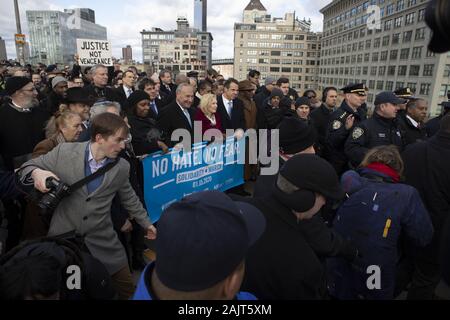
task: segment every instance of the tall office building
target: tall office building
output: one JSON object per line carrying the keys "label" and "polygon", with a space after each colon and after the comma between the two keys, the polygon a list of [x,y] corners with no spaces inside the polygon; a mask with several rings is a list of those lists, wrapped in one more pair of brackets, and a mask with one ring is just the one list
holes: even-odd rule
{"label": "tall office building", "polygon": [[159,28],[154,28],[150,31],[144,30],[141,32],[142,38],[143,56],[144,64],[147,70],[154,72],[165,69],[172,70],[175,74],[182,73],[186,73],[190,71],[198,71],[200,76],[204,76],[207,69],[211,67],[212,55],[212,33],[199,31],[198,29],[190,28],[188,21],[184,16],[177,19],[177,30],[165,31]]}
{"label": "tall office building", "polygon": [[7,60],[7,55],[5,42],[0,36],[0,60]]}
{"label": "tall office building", "polygon": [[[408,86],[414,91],[416,96],[427,99],[430,106],[430,114],[435,115],[440,112],[439,102],[447,99],[447,94],[450,89],[450,54],[437,55],[428,51],[427,46],[431,36],[431,31],[427,27],[424,20],[427,1],[423,0],[334,0],[321,10],[324,20],[319,82],[322,88],[326,86],[336,86],[340,88],[351,82],[364,82],[370,90],[368,97],[369,106],[373,105],[375,95],[382,91],[392,91],[398,88]],[[381,20],[379,25],[380,29],[375,29],[368,8],[372,5],[379,6]]]}
{"label": "tall office building", "polygon": [[76,39],[90,39],[107,40],[107,32],[106,28],[95,23],[95,14],[93,10],[89,9],[67,9],[63,12],[57,11],[26,11],[30,35],[31,51],[31,59],[32,63],[36,63],[41,62],[45,64],[68,64],[72,62],[76,51]]}
{"label": "tall office building", "polygon": [[234,77],[241,80],[245,79],[250,69],[259,70],[263,79],[270,75],[277,79],[284,76],[290,79],[291,85],[296,90],[314,89],[318,88],[318,74],[319,66],[321,33],[310,32],[311,22],[297,19],[294,13],[286,13],[284,18],[272,18],[263,5],[259,0],[251,0],[244,10],[242,23],[236,23],[234,29]]}
{"label": "tall office building", "polygon": [[207,0],[194,0],[194,28],[195,28],[203,32],[207,32]]}
{"label": "tall office building", "polygon": [[129,64],[133,60],[132,51],[132,47],[129,45],[125,46],[127,47],[122,48],[122,57],[124,61],[125,64]]}

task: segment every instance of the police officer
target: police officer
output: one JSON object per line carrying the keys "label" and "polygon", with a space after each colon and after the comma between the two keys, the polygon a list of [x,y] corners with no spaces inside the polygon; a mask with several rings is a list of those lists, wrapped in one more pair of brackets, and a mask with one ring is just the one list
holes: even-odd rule
{"label": "police officer", "polygon": [[[442,111],[441,115],[430,120],[426,123],[426,128],[427,136],[430,137],[434,136],[439,130],[440,128],[440,123],[443,117],[449,113],[450,111],[450,101],[446,102],[442,102],[440,105],[442,106]],[[449,95],[449,101],[450,99],[450,93]]]}
{"label": "police officer", "polygon": [[345,153],[349,159],[351,164],[356,167],[359,166],[368,150],[376,146],[389,145],[394,145],[398,147],[401,152],[403,149],[403,142],[400,128],[396,119],[398,109],[398,105],[407,102],[403,99],[399,98],[392,92],[382,92],[375,97],[375,108],[373,117],[355,126],[345,144]]}
{"label": "police officer", "polygon": [[[406,88],[400,88],[395,91],[394,92],[395,95],[400,98],[405,99],[408,101],[415,98],[413,94],[413,93],[409,87],[404,87]],[[397,114],[397,118],[405,118],[406,116],[406,103],[408,102],[406,102],[403,104],[398,105],[399,109]]]}
{"label": "police officer", "polygon": [[332,164],[339,176],[347,169],[348,159],[344,152],[345,141],[347,140],[352,128],[360,122],[365,120],[367,117],[365,110],[360,107],[364,104],[366,96],[366,88],[364,84],[360,83],[361,84],[351,84],[341,90],[345,93],[345,99],[341,105],[336,111],[332,113],[328,127],[326,141],[329,151],[329,156],[327,160]]}

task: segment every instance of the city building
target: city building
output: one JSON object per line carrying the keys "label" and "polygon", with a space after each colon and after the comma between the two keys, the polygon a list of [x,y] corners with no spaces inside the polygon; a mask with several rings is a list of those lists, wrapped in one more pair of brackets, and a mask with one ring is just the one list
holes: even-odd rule
{"label": "city building", "polygon": [[62,64],[66,65],[72,63],[77,50],[76,45],[76,39],[88,39],[107,40],[107,32],[106,28],[95,23],[95,14],[92,9],[67,9],[63,12],[59,11],[26,11],[28,25],[30,34],[31,52],[31,63],[37,63],[41,62],[45,64]]}
{"label": "city building", "polygon": [[123,59],[125,64],[131,64],[132,60],[133,60],[132,51],[132,47],[129,45],[125,46],[127,47],[122,48],[122,59]]}
{"label": "city building", "polygon": [[[431,35],[424,20],[427,1],[423,0],[335,0],[320,10],[324,17],[321,57],[319,75],[320,87],[335,86],[341,88],[348,83],[364,82],[369,89],[368,100],[369,107],[373,106],[374,98],[376,94],[382,91],[392,91],[401,87],[410,87],[417,97],[428,99],[430,107],[430,115],[437,115],[440,111],[439,103],[447,99],[447,94],[450,89],[450,54],[444,54],[439,55],[429,52],[427,48]],[[374,20],[368,10],[370,5],[377,5],[380,9],[381,22],[378,27],[370,22]]]}
{"label": "city building", "polygon": [[3,40],[0,36],[0,60],[7,60],[7,53],[6,49],[5,40]]}
{"label": "city building", "polygon": [[207,0],[194,0],[194,28],[195,28],[203,32],[207,32]]}
{"label": "city building", "polygon": [[318,89],[318,72],[319,68],[321,33],[311,32],[311,21],[301,20],[296,17],[295,13],[286,13],[284,18],[273,18],[259,0],[251,0],[244,10],[242,23],[236,23],[234,29],[234,77],[239,80],[246,79],[249,69],[255,69],[260,71],[262,79],[271,76],[277,79],[283,76],[289,78],[292,87],[298,91],[309,89]]}
{"label": "city building", "polygon": [[154,28],[150,31],[144,30],[141,33],[142,37],[143,59],[147,71],[152,72],[157,72],[164,69],[172,70],[174,74],[183,73],[187,73],[190,71],[198,71],[200,76],[205,76],[206,70],[211,67],[212,55],[212,44],[213,38],[211,33],[200,31],[194,28],[190,28],[189,23],[185,17],[179,17],[177,20],[177,30],[165,31],[159,28]]}
{"label": "city building", "polygon": [[212,60],[212,68],[216,70],[219,74],[223,75],[225,79],[226,79],[234,77],[234,59],[215,59],[217,60]]}

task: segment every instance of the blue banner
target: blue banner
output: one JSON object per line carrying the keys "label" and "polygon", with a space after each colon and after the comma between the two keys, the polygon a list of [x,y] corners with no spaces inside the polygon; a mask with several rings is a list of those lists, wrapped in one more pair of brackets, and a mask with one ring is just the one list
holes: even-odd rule
{"label": "blue banner", "polygon": [[152,222],[158,221],[164,209],[173,203],[192,193],[209,190],[225,191],[244,183],[243,174],[245,159],[245,139],[238,140],[230,138],[223,143],[213,143],[208,145],[204,143],[193,145],[192,150],[188,152],[177,151],[173,150],[168,154],[156,153],[149,156],[143,160],[144,176],[144,196],[149,215]]}

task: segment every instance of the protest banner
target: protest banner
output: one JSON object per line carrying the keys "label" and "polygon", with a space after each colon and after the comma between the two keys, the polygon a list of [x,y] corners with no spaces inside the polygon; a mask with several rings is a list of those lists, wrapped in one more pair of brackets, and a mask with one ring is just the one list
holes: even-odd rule
{"label": "protest banner", "polygon": [[225,191],[244,183],[243,176],[245,157],[245,139],[236,140],[231,138],[222,143],[215,143],[208,145],[204,143],[194,145],[191,151],[185,153],[174,151],[165,155],[160,153],[152,154],[143,160],[144,176],[144,192],[145,202],[152,222],[158,221],[163,210],[173,203],[194,192],[213,190]]}
{"label": "protest banner", "polygon": [[79,39],[77,40],[77,51],[79,58],[79,66],[92,66],[98,64],[102,64],[106,66],[113,66],[112,54],[112,50],[110,41],[106,40]]}

